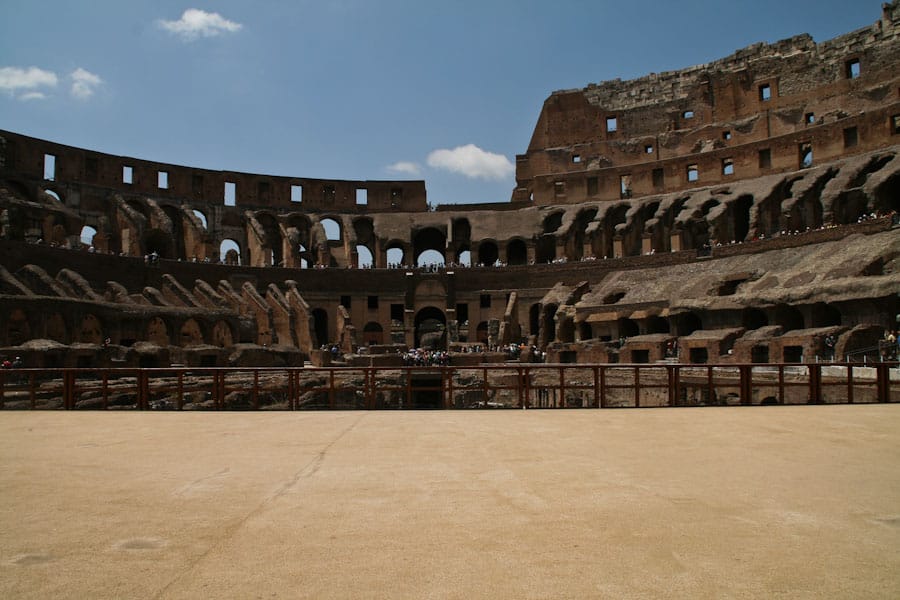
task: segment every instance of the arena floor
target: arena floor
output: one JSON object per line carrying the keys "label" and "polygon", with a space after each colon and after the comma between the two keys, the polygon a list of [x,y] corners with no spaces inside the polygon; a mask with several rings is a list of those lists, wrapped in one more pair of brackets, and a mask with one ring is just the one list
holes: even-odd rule
{"label": "arena floor", "polygon": [[615,410],[249,413],[2,412],[0,422],[0,598],[743,598],[900,598],[900,405]]}

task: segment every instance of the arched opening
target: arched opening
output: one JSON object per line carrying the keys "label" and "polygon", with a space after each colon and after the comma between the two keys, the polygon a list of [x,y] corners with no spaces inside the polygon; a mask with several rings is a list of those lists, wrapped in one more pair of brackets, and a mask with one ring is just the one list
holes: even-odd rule
{"label": "arched opening", "polygon": [[776,325],[780,325],[785,332],[804,328],[804,319],[802,314],[796,307],[788,305],[780,305],[775,308],[774,315],[774,320]]}
{"label": "arched opening", "polygon": [[78,342],[85,343],[100,345],[104,339],[102,324],[98,318],[91,314],[83,316],[81,323],[78,336]]}
{"label": "arched opening", "polygon": [[146,337],[147,341],[158,346],[164,347],[169,345],[169,341],[168,328],[164,320],[160,317],[154,317],[148,322],[147,329],[147,333]]}
{"label": "arched opening", "polygon": [[471,267],[471,252],[467,249],[462,251],[458,254],[456,262],[462,266]]}
{"label": "arched opening", "polygon": [[263,251],[269,250],[269,259],[267,264],[274,266],[283,266],[283,245],[281,229],[277,220],[274,216],[268,213],[257,213],[256,217],[265,232],[265,238],[263,241]]}
{"label": "arched opening", "polygon": [[550,263],[554,261],[556,257],[556,238],[551,234],[547,234],[540,237],[537,242],[535,250],[537,263]]}
{"label": "arched opening", "polygon": [[229,347],[233,345],[233,334],[230,326],[224,321],[217,321],[214,326],[212,332],[212,345],[220,347]]}
{"label": "arched opening", "polygon": [[555,328],[555,316],[559,305],[555,304],[549,304],[543,307],[539,339],[539,343],[542,348],[555,339],[556,333]]}
{"label": "arched opening", "polygon": [[746,308],[742,310],[741,319],[741,325],[747,330],[753,330],[768,326],[769,323],[766,315],[762,310],[755,308]]}
{"label": "arched opening", "polygon": [[543,221],[543,233],[555,233],[561,226],[564,213],[563,211],[557,211],[545,217]]}
{"label": "arched opening", "polygon": [[319,346],[325,344],[329,343],[328,328],[328,314],[324,309],[318,308],[312,311],[313,322],[313,326],[316,338],[315,345]]}
{"label": "arched opening", "polygon": [[574,337],[575,335],[575,327],[573,319],[571,317],[567,316],[561,318],[559,325],[558,338],[560,342],[567,343],[571,343],[575,341]]}
{"label": "arched opening", "polygon": [[202,331],[198,322],[193,319],[188,319],[181,327],[179,333],[179,341],[181,347],[186,347],[202,345],[204,342]]}
{"label": "arched opening", "polygon": [[173,236],[170,234],[157,229],[154,229],[147,232],[144,238],[145,253],[150,254],[156,253],[160,258],[175,258],[173,247]]}
{"label": "arched opening", "polygon": [[340,241],[342,238],[342,232],[340,224],[335,220],[331,218],[324,218],[320,222],[325,231],[327,241]]}
{"label": "arched opening", "polygon": [[670,328],[669,321],[665,318],[658,316],[652,316],[647,321],[647,333],[651,334],[668,333],[670,332]]}
{"label": "arched opening", "polygon": [[446,348],[446,318],[443,311],[435,307],[425,307],[416,314],[414,321],[415,330],[414,337],[415,346],[424,348],[435,349],[442,349]]}
{"label": "arched opening", "polygon": [[80,239],[81,243],[85,246],[93,246],[93,241],[94,237],[97,233],[97,230],[90,226],[86,225],[81,229]]}
{"label": "arched opening", "polygon": [[[446,236],[442,231],[434,227],[427,227],[415,232],[413,238],[413,256],[416,265],[423,265],[421,258],[422,254],[428,251],[433,251],[429,254],[432,258],[429,262],[435,263],[436,262],[444,263],[444,256],[446,248]],[[435,259],[438,254],[441,256],[440,261]]]}
{"label": "arched opening", "polygon": [[6,339],[9,345],[14,346],[19,345],[31,339],[31,331],[29,322],[25,313],[22,309],[15,308],[9,313],[6,328]]}
{"label": "arched opening", "polygon": [[523,265],[527,264],[527,247],[524,241],[520,239],[515,239],[510,241],[507,247],[507,265]]}
{"label": "arched opening", "polygon": [[489,240],[487,241],[483,241],[478,247],[478,264],[484,266],[490,266],[495,264],[499,257],[499,253],[498,248],[495,242]]}
{"label": "arched opening", "polygon": [[204,230],[208,229],[208,223],[206,215],[202,212],[196,209],[193,209],[192,212],[197,218],[200,222]]}
{"label": "arched opening", "polygon": [[736,241],[742,241],[746,240],[750,230],[750,214],[754,199],[752,195],[742,195],[733,203],[733,227],[734,231],[733,238]]}
{"label": "arched opening", "polygon": [[533,336],[537,336],[539,334],[540,322],[540,303],[535,303],[531,305],[529,312],[529,322],[530,334]]}
{"label": "arched opening", "polygon": [[309,261],[310,255],[308,249],[302,244],[298,244],[298,255],[300,258],[300,268],[305,269],[309,268]]}
{"label": "arched opening", "polygon": [[58,202],[62,204],[62,201],[59,195],[56,191],[49,189],[44,189],[43,192],[52,198],[57,202]]}
{"label": "arched opening", "polygon": [[239,245],[234,239],[224,239],[220,246],[220,261],[224,264],[235,266],[242,264],[241,250]]}
{"label": "arched opening", "polygon": [[357,264],[358,268],[370,268],[374,265],[372,253],[366,245],[356,245],[357,257]]}
{"label": "arched opening", "polygon": [[363,343],[366,345],[379,345],[383,343],[383,327],[377,322],[372,321],[367,323],[366,323],[363,329]]}
{"label": "arched opening", "polygon": [[622,318],[617,321],[618,326],[618,330],[620,338],[623,337],[627,338],[636,336],[640,334],[638,323],[631,319],[627,318]]}
{"label": "arched opening", "polygon": [[584,247],[586,236],[586,231],[588,226],[596,216],[598,211],[596,208],[580,210],[572,227],[571,246],[570,257],[576,260],[583,258]]}
{"label": "arched opening", "polygon": [[67,328],[64,320],[61,314],[57,313],[53,313],[44,317],[44,338],[51,339],[63,343],[67,343]]}
{"label": "arched opening", "polygon": [[[177,207],[169,205],[163,205],[161,208],[171,222],[172,226],[171,232],[168,236],[170,240],[171,255],[164,255],[168,258],[185,258],[186,254],[184,240],[184,226],[183,222],[184,216],[182,211]],[[163,256],[162,251],[159,255]]]}
{"label": "arched opening", "polygon": [[593,335],[592,328],[590,323],[586,321],[582,321],[577,323],[579,340],[583,341],[592,339],[594,337]]}
{"label": "arched opening", "polygon": [[406,258],[404,248],[401,242],[397,241],[393,241],[388,244],[386,251],[386,255],[388,267],[399,267],[405,265]]}
{"label": "arched opening", "polygon": [[841,326],[841,314],[839,310],[830,304],[818,303],[812,306],[810,312],[811,327]]}
{"label": "arched opening", "polygon": [[690,312],[686,312],[673,317],[676,335],[682,336],[686,336],[696,331],[703,329],[700,317],[696,313]]}
{"label": "arched opening", "polygon": [[429,267],[444,266],[445,263],[443,254],[442,254],[436,250],[427,250],[418,255],[417,266],[422,267]]}

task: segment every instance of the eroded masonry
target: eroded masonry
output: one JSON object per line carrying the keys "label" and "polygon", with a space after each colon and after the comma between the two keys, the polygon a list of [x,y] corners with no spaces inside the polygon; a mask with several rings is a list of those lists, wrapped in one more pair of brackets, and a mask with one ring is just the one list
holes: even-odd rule
{"label": "eroded masonry", "polygon": [[[882,341],[900,316],[900,69],[900,2],[894,1],[872,26],[818,44],[806,34],[772,44],[755,44],[723,59],[682,70],[553,93],[545,102],[526,153],[519,156],[511,202],[429,208],[423,181],[341,181],[205,170],[105,154],[0,130],[0,355],[23,356],[27,366],[291,365],[336,359],[375,366],[397,364],[399,348],[424,346],[448,351],[459,364],[506,359],[505,355],[464,350],[526,344],[518,360],[531,360],[533,348],[559,362],[788,362],[884,353]],[[338,355],[320,352],[323,345],[339,347]]]}

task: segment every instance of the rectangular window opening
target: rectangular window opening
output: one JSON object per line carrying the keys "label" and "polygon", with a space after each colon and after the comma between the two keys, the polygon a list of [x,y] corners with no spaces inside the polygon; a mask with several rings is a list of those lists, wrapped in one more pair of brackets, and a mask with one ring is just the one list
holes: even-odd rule
{"label": "rectangular window opening", "polygon": [[852,59],[846,62],[846,77],[849,79],[854,79],[859,77],[861,73],[861,67],[859,59]]}
{"label": "rectangular window opening", "polygon": [[734,174],[734,166],[733,159],[727,158],[722,160],[722,174],[727,176]]}
{"label": "rectangular window opening", "polygon": [[587,177],[587,196],[593,196],[597,195],[599,191],[598,178],[596,177]]}
{"label": "rectangular window opening", "polygon": [[688,165],[686,170],[687,178],[687,182],[695,182],[699,180],[699,170],[696,164]]}
{"label": "rectangular window opening", "polygon": [[811,113],[806,113],[804,117],[805,124],[810,125],[815,123],[815,117],[814,113],[810,112]]}
{"label": "rectangular window opening", "polygon": [[813,165],[813,153],[812,146],[810,142],[799,143],[799,162],[800,168],[807,168]]}
{"label": "rectangular window opening", "polygon": [[848,148],[857,146],[858,142],[858,129],[854,126],[855,127],[844,128],[843,133],[844,147]]}
{"label": "rectangular window opening", "polygon": [[224,185],[224,202],[226,206],[236,206],[236,183],[226,181]]}
{"label": "rectangular window opening", "polygon": [[694,111],[692,110],[687,110],[682,113],[682,117],[685,119],[693,119],[694,117]]}
{"label": "rectangular window opening", "polygon": [[653,145],[645,145],[644,150],[646,155],[647,154],[653,154],[654,150],[654,149]]}
{"label": "rectangular window opening", "polygon": [[772,95],[771,84],[763,84],[759,86],[759,97],[760,101],[767,101],[771,100]]}
{"label": "rectangular window opening", "polygon": [[558,197],[565,195],[565,182],[556,181],[558,182],[554,182],[554,195]]}
{"label": "rectangular window opening", "polygon": [[620,175],[620,197],[624,199],[625,198],[629,198],[632,196],[631,179],[631,174]]}
{"label": "rectangular window opening", "polygon": [[356,204],[359,206],[363,206],[367,205],[368,201],[368,190],[365,188],[357,188],[356,191]]}
{"label": "rectangular window opening", "polygon": [[133,166],[124,165],[122,168],[122,182],[129,185],[133,184]]}
{"label": "rectangular window opening", "polygon": [[491,294],[480,294],[480,308],[491,308]]}
{"label": "rectangular window opening", "polygon": [[761,149],[758,154],[759,160],[759,168],[771,168],[771,150],[767,148],[765,149]]}
{"label": "rectangular window opening", "polygon": [[729,131],[723,131],[722,136],[723,140],[727,141],[732,139],[732,133]]}
{"label": "rectangular window opening", "polygon": [[294,203],[298,203],[302,202],[303,190],[302,186],[298,185],[291,185],[291,196],[290,200]]}
{"label": "rectangular window opening", "polygon": [[572,156],[572,162],[577,164],[580,163],[581,163],[581,156],[577,154],[576,154]]}
{"label": "rectangular window opening", "polygon": [[351,296],[347,295],[341,295],[340,298],[340,305],[344,307],[345,308],[350,309],[351,307]]}
{"label": "rectangular window opening", "polygon": [[468,323],[469,318],[468,303],[457,303],[456,308],[456,314],[457,320],[460,325],[464,325]]}
{"label": "rectangular window opening", "polygon": [[379,306],[379,297],[377,296],[369,295],[367,298],[367,305],[369,309],[377,309]]}
{"label": "rectangular window opening", "polygon": [[50,181],[54,181],[56,177],[56,156],[51,154],[44,154],[43,179]]}
{"label": "rectangular window opening", "polygon": [[893,135],[900,134],[900,114],[891,116],[891,131]]}
{"label": "rectangular window opening", "polygon": [[660,189],[664,187],[664,172],[663,168],[655,168],[652,172],[652,181],[654,188]]}
{"label": "rectangular window opening", "polygon": [[614,116],[606,117],[606,129],[607,133],[612,133],[617,131],[617,118]]}
{"label": "rectangular window opening", "polygon": [[390,304],[390,318],[392,322],[397,322],[402,326],[404,319],[404,304]]}
{"label": "rectangular window opening", "polygon": [[158,171],[158,189],[168,189],[169,185],[168,178],[168,172],[164,171]]}

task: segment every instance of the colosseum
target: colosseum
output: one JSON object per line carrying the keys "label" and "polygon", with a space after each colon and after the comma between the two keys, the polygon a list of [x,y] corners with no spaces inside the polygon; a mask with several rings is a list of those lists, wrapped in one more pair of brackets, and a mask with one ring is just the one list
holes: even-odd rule
{"label": "colosseum", "polygon": [[883,358],[893,351],[883,343],[900,318],[900,70],[900,1],[893,1],[873,25],[823,42],[803,34],[771,44],[754,44],[717,61],[628,81],[614,80],[548,95],[526,151],[516,157],[516,184],[507,202],[429,206],[424,181],[331,180],[199,169],[64,145],[0,130],[0,356],[21,356],[28,367],[194,366],[398,365],[405,348],[425,347],[447,353],[452,365],[506,360],[512,346],[518,360],[585,364],[678,362],[688,364],[786,363]]}

